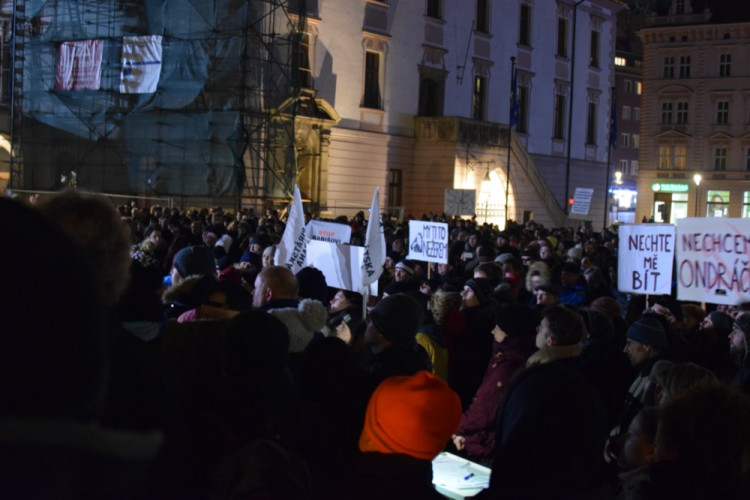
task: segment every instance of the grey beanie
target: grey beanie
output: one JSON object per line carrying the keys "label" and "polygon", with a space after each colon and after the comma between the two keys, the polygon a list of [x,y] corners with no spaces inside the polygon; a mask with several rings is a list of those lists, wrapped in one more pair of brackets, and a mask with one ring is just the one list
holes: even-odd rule
{"label": "grey beanie", "polygon": [[661,323],[657,319],[650,317],[642,317],[632,324],[628,329],[626,334],[627,338],[645,345],[649,345],[660,351],[668,346],[666,333]]}

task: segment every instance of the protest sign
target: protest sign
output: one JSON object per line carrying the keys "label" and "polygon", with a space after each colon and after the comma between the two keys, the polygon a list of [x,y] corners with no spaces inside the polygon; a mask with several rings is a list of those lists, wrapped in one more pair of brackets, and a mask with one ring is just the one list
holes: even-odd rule
{"label": "protest sign", "polygon": [[351,238],[351,228],[349,225],[337,223],[316,220],[312,220],[307,224],[306,231],[307,237],[312,240],[325,241],[335,243],[349,243]]}
{"label": "protest sign", "polygon": [[429,262],[444,263],[448,263],[448,240],[449,236],[448,225],[445,223],[426,221],[419,221],[411,220],[409,223],[409,239],[410,239],[408,259]]}
{"label": "protest sign", "polygon": [[582,188],[578,187],[575,191],[573,204],[570,209],[570,214],[584,215],[588,215],[594,190],[590,188]]}
{"label": "protest sign", "polygon": [[710,218],[688,218],[678,220],[676,244],[677,254],[677,296],[679,300],[697,301],[718,304],[734,305],[750,301],[750,219]]}
{"label": "protest sign", "polygon": [[670,294],[675,246],[675,229],[673,225],[659,224],[629,224],[620,226],[618,230],[619,241],[618,262],[618,291],[642,294]]}
{"label": "protest sign", "polygon": [[[320,270],[326,278],[326,282],[329,287],[343,289],[361,293],[368,285],[363,283],[363,277],[360,266],[365,251],[365,247],[333,243],[315,240],[308,241],[306,254],[307,260],[306,265],[314,267]],[[376,280],[370,284],[370,295],[377,295],[378,291],[377,287],[378,283]]]}

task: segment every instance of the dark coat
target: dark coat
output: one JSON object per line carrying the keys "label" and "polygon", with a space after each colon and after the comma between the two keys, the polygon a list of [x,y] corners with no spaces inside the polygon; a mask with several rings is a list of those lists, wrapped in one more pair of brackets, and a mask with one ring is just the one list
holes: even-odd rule
{"label": "dark coat", "polygon": [[381,382],[390,376],[403,375],[413,375],[419,371],[423,370],[432,371],[432,365],[429,356],[422,346],[413,341],[394,344],[386,348],[379,353],[371,355],[368,366],[373,390]]}
{"label": "dark coat", "polygon": [[475,307],[464,309],[465,326],[462,332],[455,337],[454,344],[453,358],[451,362],[451,377],[449,381],[450,386],[456,391],[461,399],[463,409],[468,408],[481,383],[492,352],[492,345],[494,341],[491,333],[494,327],[494,303],[490,302],[487,306]]}
{"label": "dark coat", "polygon": [[333,498],[367,500],[399,499],[420,500],[444,500],[444,497],[435,490],[432,483],[432,465],[430,461],[414,458],[410,456],[401,454],[385,454],[374,452],[367,452],[360,455],[357,459],[354,473],[348,480],[344,479],[343,485],[334,492],[330,492],[321,498]]}
{"label": "dark coat", "polygon": [[607,431],[607,415],[596,392],[580,373],[579,360],[573,357],[553,361],[528,368],[518,374],[507,391],[499,417],[495,457],[493,462],[489,488],[481,493],[476,498],[583,498],[599,486],[597,478]]}
{"label": "dark coat", "polygon": [[466,441],[466,450],[469,455],[481,460],[489,460],[495,444],[495,425],[498,411],[503,396],[514,374],[525,365],[527,359],[535,349],[532,336],[524,337],[508,337],[501,343],[493,342],[492,355],[486,369],[484,378],[470,406],[464,413],[455,434],[465,437]]}

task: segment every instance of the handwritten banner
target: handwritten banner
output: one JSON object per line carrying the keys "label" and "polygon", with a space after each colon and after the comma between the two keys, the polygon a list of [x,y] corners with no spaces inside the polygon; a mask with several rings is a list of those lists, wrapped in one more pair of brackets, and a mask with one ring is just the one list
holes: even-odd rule
{"label": "handwritten banner", "polygon": [[750,301],[750,219],[714,218],[689,218],[677,220],[677,291],[679,300],[684,300],[733,305]]}
{"label": "handwritten banner", "polygon": [[448,226],[446,223],[409,220],[409,239],[410,239],[408,259],[429,262],[444,263],[448,263],[448,237],[449,239]]}
{"label": "handwritten banner", "polygon": [[675,229],[674,225],[650,224],[621,225],[618,230],[619,240],[618,263],[618,289],[622,292],[645,294],[667,295],[671,293],[671,282],[675,249]]}

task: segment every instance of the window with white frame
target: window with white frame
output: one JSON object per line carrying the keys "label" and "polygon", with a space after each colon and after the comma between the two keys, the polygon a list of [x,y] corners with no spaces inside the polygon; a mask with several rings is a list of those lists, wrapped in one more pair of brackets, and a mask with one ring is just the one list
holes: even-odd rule
{"label": "window with white frame", "polygon": [[639,161],[637,160],[632,160],[631,163],[631,171],[632,175],[633,175],[637,174],[639,165]]}
{"label": "window with white frame", "polygon": [[630,135],[626,133],[621,133],[621,139],[620,141],[621,147],[625,148],[630,147]]}
{"label": "window with white frame", "polygon": [[631,118],[631,107],[629,106],[624,106],[622,107],[621,116],[622,120],[630,120]]}
{"label": "window with white frame", "polygon": [[690,76],[691,57],[688,55],[680,56],[679,71],[679,78],[689,78]]}
{"label": "window with white frame", "polygon": [[746,191],[744,192],[743,193],[743,199],[742,218],[746,218],[750,217],[750,191]]}
{"label": "window with white frame", "polygon": [[632,134],[632,147],[637,148],[641,147],[640,146],[640,135],[638,134]]}
{"label": "window with white frame", "polygon": [[729,101],[725,100],[719,100],[716,105],[716,125],[727,125],[729,122]]}
{"label": "window with white frame", "polygon": [[750,171],[750,147],[747,147],[745,150],[745,155],[746,171]]}
{"label": "window with white frame", "polygon": [[635,82],[636,93],[637,95],[641,95],[642,93],[642,82],[638,81]]}
{"label": "window with white frame", "polygon": [[724,146],[714,147],[714,171],[725,171],[727,164],[727,148]]}
{"label": "window with white frame", "polygon": [[676,118],[676,124],[681,125],[686,125],[688,122],[688,101],[680,101],[677,103]]}
{"label": "window with white frame", "polygon": [[663,62],[663,78],[668,79],[674,78],[675,60],[675,56],[665,56]]}
{"label": "window with white frame", "polygon": [[663,125],[670,125],[672,122],[673,106],[672,102],[666,101],[668,102],[662,102],[661,107],[661,119],[660,123]]}
{"label": "window with white frame", "polygon": [[720,54],[719,59],[719,77],[727,77],[731,76],[731,54],[727,53],[723,54]]}
{"label": "window with white frame", "polygon": [[633,81],[631,80],[624,80],[624,84],[625,92],[628,93],[628,94],[633,93]]}
{"label": "window with white frame", "polygon": [[686,168],[687,152],[686,146],[682,145],[663,145],[659,147],[659,157],[658,168],[661,170],[683,170]]}
{"label": "window with white frame", "polygon": [[637,122],[641,121],[640,120],[640,107],[633,107],[633,120]]}
{"label": "window with white frame", "polygon": [[622,160],[619,160],[619,171],[624,175],[628,175],[628,168],[629,164],[628,160],[624,159],[620,159]]}

